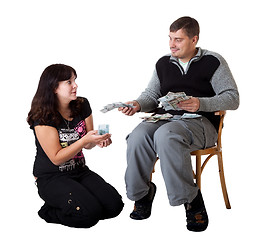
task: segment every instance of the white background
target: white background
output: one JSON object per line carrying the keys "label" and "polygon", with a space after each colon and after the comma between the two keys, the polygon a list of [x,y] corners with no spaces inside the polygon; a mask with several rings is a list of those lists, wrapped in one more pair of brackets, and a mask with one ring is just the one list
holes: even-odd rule
{"label": "white background", "polygon": [[[134,0],[130,1],[104,0],[91,1],[75,0],[71,1],[65,0],[9,0],[0,2],[0,22],[1,114],[1,133],[0,206],[1,229],[0,233],[2,239],[14,239],[20,237],[31,239],[99,239],[103,238],[114,239],[179,239],[207,239],[211,237],[233,238],[238,237],[257,236],[259,208],[259,143],[259,105],[257,100],[259,95],[259,14],[257,2],[252,0],[242,1],[206,1],[200,0],[170,1]],[[132,117],[125,116],[116,110],[103,114],[99,111],[104,105],[117,101],[126,101],[135,99],[146,86],[152,74],[156,61],[165,54],[169,53],[168,40],[168,30],[171,23],[178,18],[186,15],[196,18],[200,24],[201,32],[198,46],[221,54],[228,62],[240,90],[241,102],[238,111],[228,111],[223,132],[223,150],[226,181],[232,209],[226,211],[218,177],[217,162],[215,158],[209,162],[202,177],[202,190],[210,220],[209,228],[204,233],[193,233],[186,230],[184,206],[171,207],[168,202],[165,187],[158,164],[153,178],[158,190],[154,201],[152,215],[149,219],[140,222],[128,218],[134,203],[126,198],[124,179],[126,164],[126,146],[125,137],[140,121],[139,117],[145,115],[140,113]],[[38,217],[37,212],[43,203],[38,195],[32,174],[32,168],[35,154],[34,137],[26,122],[26,118],[41,74],[45,67],[54,63],[64,63],[74,67],[78,75],[79,95],[87,97],[91,103],[96,128],[99,123],[110,124],[113,144],[105,149],[97,148],[84,152],[88,166],[117,188],[126,204],[119,217],[109,220],[101,221],[91,229],[75,229],[53,224],[48,224]]]}

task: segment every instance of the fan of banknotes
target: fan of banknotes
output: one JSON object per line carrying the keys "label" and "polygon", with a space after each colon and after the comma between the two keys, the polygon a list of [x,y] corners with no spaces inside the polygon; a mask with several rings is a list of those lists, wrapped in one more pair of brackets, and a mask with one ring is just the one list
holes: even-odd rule
{"label": "fan of banknotes", "polygon": [[172,92],[168,92],[167,95],[164,96],[158,99],[161,102],[162,106],[166,111],[171,110],[181,110],[178,106],[177,104],[182,101],[187,100],[191,98],[191,96],[187,96],[184,92],[178,92],[174,93]]}
{"label": "fan of banknotes", "polygon": [[164,114],[156,114],[154,115],[141,117],[142,120],[143,118],[146,122],[155,123],[161,120],[167,120],[173,117],[174,116],[168,113]]}
{"label": "fan of banknotes", "polygon": [[133,104],[127,104],[120,102],[114,102],[116,103],[109,104],[105,106],[102,110],[99,110],[103,113],[105,113],[112,110],[116,108],[123,107],[127,107],[132,108],[134,107]]}
{"label": "fan of banknotes", "polygon": [[164,113],[166,114],[156,114],[154,115],[141,117],[142,120],[143,118],[146,122],[155,123],[161,120],[167,120],[171,121],[183,119],[191,119],[200,118],[203,116],[199,114],[189,113],[185,113],[182,115],[172,115],[168,113]]}

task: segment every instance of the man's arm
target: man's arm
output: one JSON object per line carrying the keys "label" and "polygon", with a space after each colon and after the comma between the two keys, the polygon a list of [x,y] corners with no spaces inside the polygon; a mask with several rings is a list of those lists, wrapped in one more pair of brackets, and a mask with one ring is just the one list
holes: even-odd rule
{"label": "man's arm", "polygon": [[160,81],[155,68],[152,77],[147,87],[136,100],[139,104],[141,108],[140,111],[143,112],[148,112],[155,109],[158,105],[158,98],[160,98],[162,96],[160,90]]}
{"label": "man's arm", "polygon": [[123,108],[119,108],[118,110],[127,115],[131,116],[140,111],[143,112],[148,112],[154,110],[158,105],[158,101],[157,99],[161,97],[160,88],[160,83],[156,70],[154,70],[152,77],[147,87],[136,100],[127,102],[125,103],[129,104],[133,104],[135,108],[126,108],[128,107]]}
{"label": "man's arm", "polygon": [[220,110],[234,110],[238,108],[239,104],[239,95],[236,83],[235,82],[231,72],[226,62],[220,55],[216,55],[220,62],[220,66],[219,67],[214,74],[211,80],[211,83],[214,90],[216,94],[214,97],[205,97],[199,98],[200,103],[199,106],[199,111],[212,112]]}

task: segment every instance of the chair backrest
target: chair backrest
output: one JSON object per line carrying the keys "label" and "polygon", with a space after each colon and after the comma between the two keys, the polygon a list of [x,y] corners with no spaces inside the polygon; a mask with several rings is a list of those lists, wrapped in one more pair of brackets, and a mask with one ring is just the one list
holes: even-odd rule
{"label": "chair backrest", "polygon": [[226,111],[216,111],[215,114],[216,115],[220,116],[220,120],[218,132],[217,147],[217,148],[220,152],[222,148],[221,137],[222,133],[223,125],[224,118],[226,114]]}

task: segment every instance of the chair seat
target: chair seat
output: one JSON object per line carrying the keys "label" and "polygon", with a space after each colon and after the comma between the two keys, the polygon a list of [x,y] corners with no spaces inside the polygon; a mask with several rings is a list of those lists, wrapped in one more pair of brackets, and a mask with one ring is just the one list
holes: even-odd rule
{"label": "chair seat", "polygon": [[197,150],[191,152],[190,154],[193,155],[198,155],[196,154],[203,155],[214,154],[220,151],[217,146],[214,146],[209,148]]}

